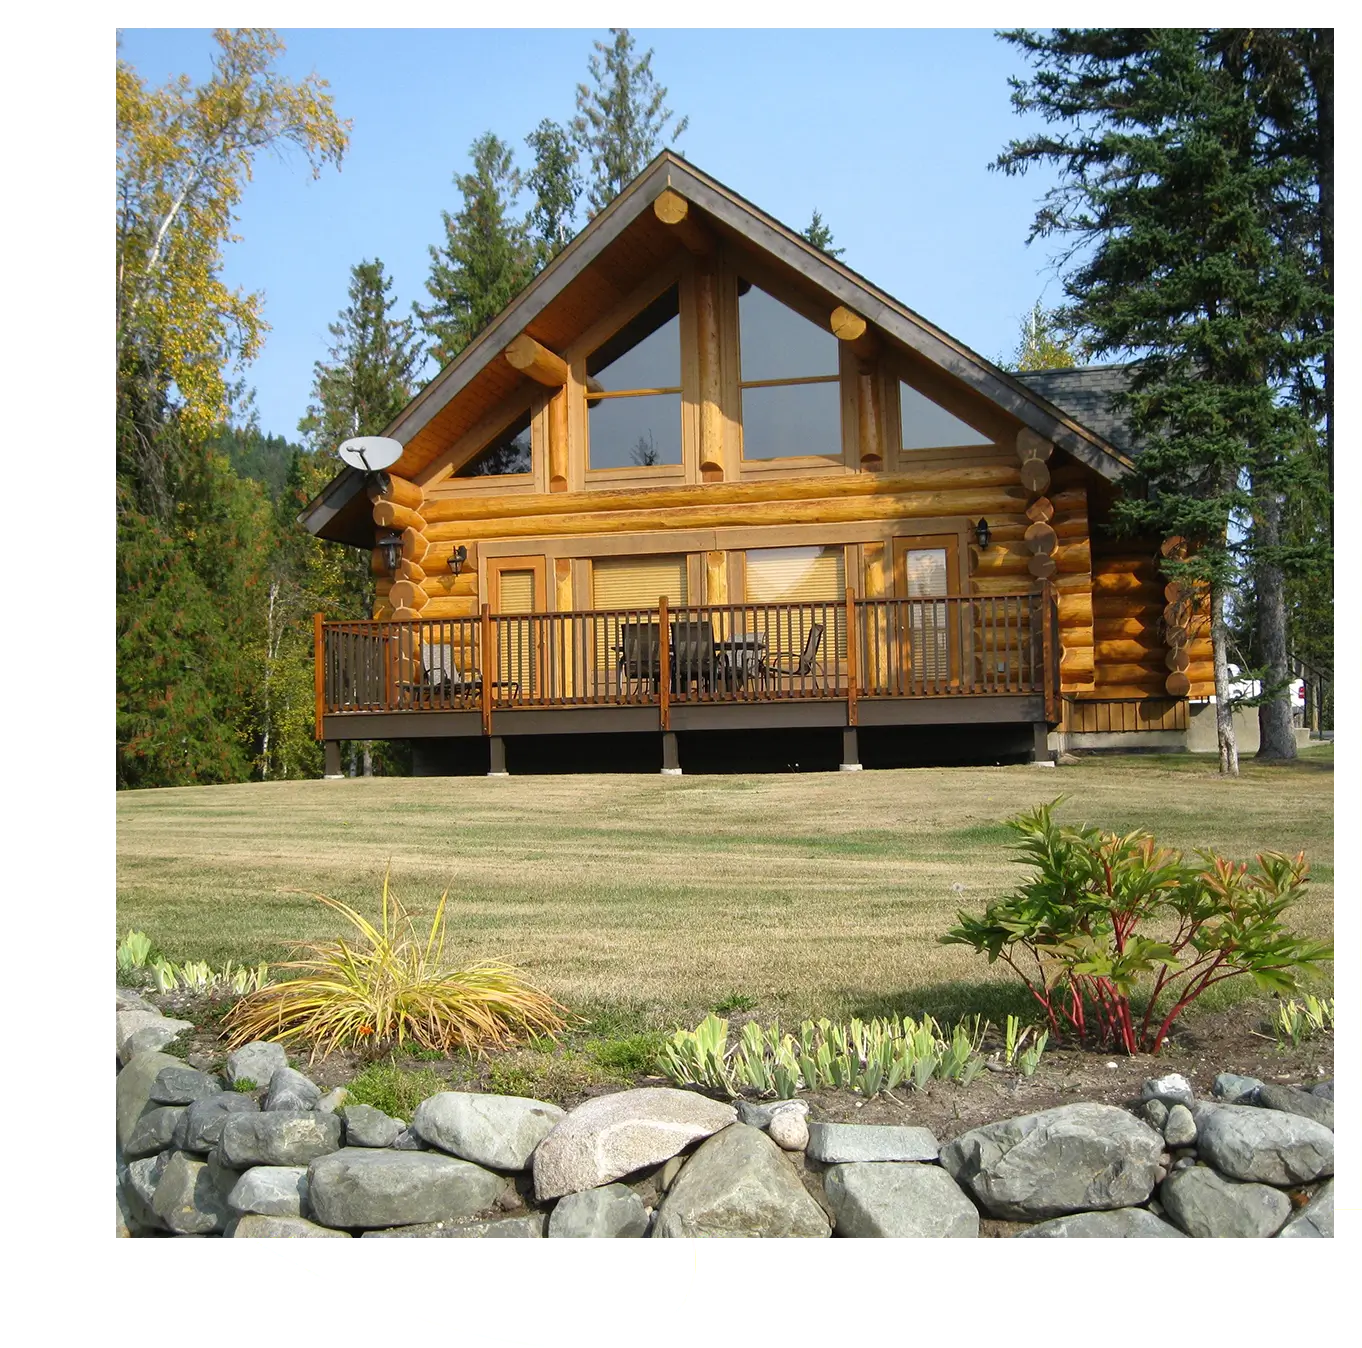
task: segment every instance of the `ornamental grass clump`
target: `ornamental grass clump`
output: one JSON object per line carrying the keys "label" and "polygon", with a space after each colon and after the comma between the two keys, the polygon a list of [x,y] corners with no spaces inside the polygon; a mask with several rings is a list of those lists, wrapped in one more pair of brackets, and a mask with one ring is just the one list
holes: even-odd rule
{"label": "ornamental grass clump", "polygon": [[309,895],[348,919],[358,939],[299,943],[298,952],[309,956],[271,967],[297,971],[296,977],[260,988],[240,1000],[223,1021],[231,1048],[258,1039],[311,1045],[311,1060],[343,1047],[375,1052],[413,1042],[426,1049],[443,1053],[460,1048],[478,1052],[488,1047],[505,1047],[529,1036],[554,1036],[564,1028],[563,1009],[514,967],[488,960],[453,969],[444,966],[446,892],[441,896],[428,934],[422,939],[400,901],[391,892],[385,874],[380,928],[348,905],[320,894]]}
{"label": "ornamental grass clump", "polygon": [[1087,827],[1060,827],[1051,817],[1058,800],[1007,821],[1020,839],[1018,860],[1034,867],[1029,881],[977,917],[963,913],[941,942],[966,944],[1013,969],[1045,1012],[1051,1032],[1121,1047],[1128,1053],[1158,1053],[1175,1019],[1209,988],[1234,977],[1249,976],[1263,992],[1294,993],[1299,976],[1333,957],[1331,946],[1295,935],[1281,922],[1283,912],[1300,897],[1309,876],[1304,854],[1260,853],[1253,868],[1204,851],[1190,864],[1175,850],[1157,848],[1151,835],[1140,830],[1122,836]]}

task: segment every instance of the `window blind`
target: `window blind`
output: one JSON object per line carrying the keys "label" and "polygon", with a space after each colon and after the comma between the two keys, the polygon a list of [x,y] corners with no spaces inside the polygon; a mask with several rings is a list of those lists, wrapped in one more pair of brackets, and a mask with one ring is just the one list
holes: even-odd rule
{"label": "window blind", "polygon": [[659,597],[665,594],[670,605],[685,605],[688,601],[686,555],[676,555],[599,559],[593,562],[592,573],[593,607],[600,609],[633,608],[656,608]]}
{"label": "window blind", "polygon": [[[910,605],[909,612],[909,635],[912,675],[915,680],[937,681],[950,678],[949,617],[946,604]],[[949,591],[945,549],[915,549],[907,551],[905,561],[908,598],[921,598],[946,595]]]}
{"label": "window blind", "polygon": [[522,571],[503,571],[500,576],[499,590],[500,600],[500,611],[506,613],[529,613],[534,611],[534,572],[529,570]]}
{"label": "window blind", "polygon": [[746,598],[748,602],[841,601],[845,596],[845,552],[841,546],[749,550],[746,555],[747,561]]}

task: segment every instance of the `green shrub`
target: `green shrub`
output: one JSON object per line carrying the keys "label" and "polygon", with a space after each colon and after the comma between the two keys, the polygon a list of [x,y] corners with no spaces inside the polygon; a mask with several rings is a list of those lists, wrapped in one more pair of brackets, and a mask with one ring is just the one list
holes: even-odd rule
{"label": "green shrub", "polygon": [[[967,945],[1016,971],[1045,1013],[1050,1030],[1121,1047],[1128,1053],[1159,1051],[1175,1019],[1208,989],[1233,977],[1249,976],[1262,991],[1293,993],[1299,975],[1332,958],[1332,947],[1293,935],[1280,919],[1308,882],[1304,855],[1260,854],[1253,869],[1204,851],[1190,864],[1177,851],[1157,848],[1151,835],[1139,830],[1124,836],[1056,825],[1051,813],[1058,800],[1007,821],[1020,840],[1018,860],[1033,867],[1032,876],[1013,894],[990,906],[981,918],[959,913],[959,923],[940,940]],[[1163,941],[1145,933],[1156,924],[1170,933]],[[1133,1002],[1138,988],[1144,999],[1142,1015]]]}
{"label": "green shrub", "polygon": [[660,1056],[666,1037],[658,1031],[631,1035],[625,1038],[608,1040],[594,1039],[584,1044],[584,1052],[601,1066],[630,1078],[654,1074],[660,1071]]}
{"label": "green shrub", "polygon": [[254,1092],[260,1089],[257,1083],[252,1079],[245,1077],[239,1077],[233,1083],[233,1090],[239,1093],[249,1093]]}

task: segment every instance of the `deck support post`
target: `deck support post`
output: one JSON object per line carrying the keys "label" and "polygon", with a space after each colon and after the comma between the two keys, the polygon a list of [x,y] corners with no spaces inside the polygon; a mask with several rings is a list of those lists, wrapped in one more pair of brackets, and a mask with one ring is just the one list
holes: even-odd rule
{"label": "deck support post", "polygon": [[499,736],[490,736],[488,740],[489,752],[489,777],[504,777],[509,776],[506,765],[504,737]]}
{"label": "deck support post", "polygon": [[1054,758],[1048,746],[1048,739],[1049,727],[1044,721],[1033,722],[1033,744],[1031,762],[1035,765],[1050,767],[1055,767]]}
{"label": "deck support post", "polygon": [[682,770],[679,764],[677,737],[674,732],[667,731],[662,734],[662,754],[663,762],[661,770],[662,775],[682,775]]}
{"label": "deck support post", "polygon": [[859,761],[858,748],[858,730],[853,726],[844,729],[842,733],[842,760],[840,764],[840,771],[847,772],[862,771],[862,765]]}
{"label": "deck support post", "polygon": [[324,745],[324,780],[338,780],[343,779],[340,748],[340,740],[325,740]]}

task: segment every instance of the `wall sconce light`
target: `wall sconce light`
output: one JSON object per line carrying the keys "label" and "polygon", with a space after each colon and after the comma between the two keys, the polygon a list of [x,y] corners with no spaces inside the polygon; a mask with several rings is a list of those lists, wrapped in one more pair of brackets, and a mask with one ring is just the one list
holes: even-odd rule
{"label": "wall sconce light", "polygon": [[384,563],[387,571],[391,574],[395,574],[401,558],[402,544],[402,534],[390,531],[379,536],[377,540],[377,547],[382,551]]}
{"label": "wall sconce light", "polygon": [[977,543],[981,551],[986,551],[990,545],[991,533],[987,520],[982,518],[975,525],[975,534]]}
{"label": "wall sconce light", "polygon": [[467,549],[465,545],[459,544],[451,554],[449,565],[452,576],[458,577],[467,558]]}

